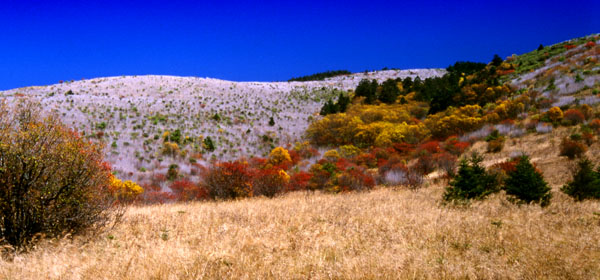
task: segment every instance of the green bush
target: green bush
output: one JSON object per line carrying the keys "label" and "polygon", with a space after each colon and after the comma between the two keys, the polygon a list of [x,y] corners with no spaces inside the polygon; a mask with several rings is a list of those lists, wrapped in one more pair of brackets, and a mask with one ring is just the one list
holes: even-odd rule
{"label": "green bush", "polygon": [[580,201],[586,199],[600,199],[600,172],[595,172],[594,170],[593,163],[589,160],[584,158],[578,162],[578,167],[575,171],[573,175],[573,179],[568,183],[561,188],[561,191],[574,198],[575,200]]}
{"label": "green bush", "polygon": [[508,172],[508,177],[504,183],[504,188],[511,201],[522,203],[540,203],[543,208],[550,203],[551,194],[550,189],[540,173],[531,163],[528,156],[523,155],[519,158],[514,171]]}
{"label": "green bush", "polygon": [[457,201],[473,199],[482,199],[491,194],[499,191],[499,186],[496,177],[488,173],[481,164],[483,158],[474,152],[468,160],[463,158],[460,163],[458,172],[456,176],[449,184],[444,194],[443,199],[446,201]]}

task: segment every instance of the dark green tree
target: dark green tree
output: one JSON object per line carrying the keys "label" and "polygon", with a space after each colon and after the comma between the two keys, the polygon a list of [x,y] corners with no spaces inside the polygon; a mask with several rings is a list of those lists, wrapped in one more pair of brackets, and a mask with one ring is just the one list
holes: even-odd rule
{"label": "dark green tree", "polygon": [[364,79],[359,82],[359,84],[355,90],[356,95],[358,96],[365,97],[365,102],[369,104],[373,103],[376,99],[377,98],[376,93],[378,85],[376,80],[370,81],[366,79]]}
{"label": "dark green tree", "polygon": [[541,51],[545,48],[544,47],[541,43],[537,49],[537,51]]}
{"label": "dark green tree", "polygon": [[270,117],[268,124],[270,126],[274,126],[275,125],[275,121],[274,121],[273,117]]}
{"label": "dark green tree", "polygon": [[495,54],[492,61],[492,65],[498,67],[496,66],[500,66],[503,61],[503,60],[499,55]]}
{"label": "dark green tree", "polygon": [[449,184],[444,194],[443,199],[446,201],[462,201],[472,199],[482,199],[491,194],[499,191],[500,189],[496,177],[488,173],[481,164],[483,158],[474,152],[468,160],[464,158],[460,161],[457,175]]}
{"label": "dark green tree", "polygon": [[578,165],[572,180],[561,188],[561,192],[562,191],[575,199],[575,200],[580,201],[587,199],[600,199],[600,176],[599,172],[594,171],[593,163],[586,158],[584,158],[578,162]]}
{"label": "dark green tree", "polygon": [[540,203],[542,207],[548,206],[551,196],[550,189],[544,180],[543,177],[530,162],[529,157],[525,155],[520,157],[514,171],[508,173],[508,177],[505,181],[504,188],[513,201],[528,203]]}
{"label": "dark green tree", "polygon": [[320,115],[324,116],[329,114],[333,114],[337,113],[337,110],[335,105],[331,99],[329,99],[323,106],[320,111]]}
{"label": "dark green tree", "polygon": [[381,93],[378,97],[378,99],[382,102],[389,104],[395,103],[397,99],[397,98],[400,94],[400,91],[397,85],[397,84],[396,80],[392,79],[388,79],[382,84],[382,88]]}
{"label": "dark green tree", "polygon": [[211,152],[215,150],[215,145],[213,141],[210,136],[207,136],[203,141],[203,148],[208,151]]}

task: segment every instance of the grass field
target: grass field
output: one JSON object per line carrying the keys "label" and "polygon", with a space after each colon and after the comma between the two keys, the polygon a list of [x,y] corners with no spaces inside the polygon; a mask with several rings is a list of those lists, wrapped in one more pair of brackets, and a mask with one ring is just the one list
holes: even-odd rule
{"label": "grass field", "polygon": [[458,278],[511,279],[600,279],[600,202],[576,203],[555,188],[551,205],[543,209],[538,206],[519,206],[508,203],[502,193],[482,202],[477,202],[467,207],[451,207],[440,205],[443,186],[435,185],[418,190],[380,188],[370,192],[336,195],[313,193],[293,193],[273,199],[256,198],[229,202],[204,202],[148,206],[133,206],[128,209],[123,222],[107,232],[98,234],[86,242],[80,238],[73,240],[45,241],[28,253],[15,256],[13,260],[0,260],[0,279],[191,279],[212,278],[249,279],[364,278],[368,279],[417,278],[453,279]]}

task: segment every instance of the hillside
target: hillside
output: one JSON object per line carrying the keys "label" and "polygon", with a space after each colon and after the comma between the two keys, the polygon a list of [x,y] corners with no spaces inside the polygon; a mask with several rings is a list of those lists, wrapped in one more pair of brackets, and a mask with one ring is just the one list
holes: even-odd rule
{"label": "hillside", "polygon": [[[166,166],[174,163],[189,171],[189,162],[204,162],[211,159],[230,160],[239,157],[265,156],[272,148],[301,141],[308,125],[318,114],[321,107],[328,99],[337,96],[337,91],[354,89],[360,80],[366,78],[382,81],[389,78],[419,77],[423,79],[442,75],[446,72],[441,69],[415,69],[411,70],[392,70],[361,73],[307,82],[235,82],[206,78],[162,76],[125,76],[66,82],[47,86],[34,86],[0,92],[0,100],[12,101],[16,97],[26,96],[40,101],[42,108],[58,113],[64,123],[77,129],[84,134],[106,143],[107,159],[124,178],[133,178],[153,170],[164,172]],[[165,132],[173,133],[180,129],[182,140],[186,139],[175,155],[162,155],[162,139]],[[215,151],[208,151],[202,148],[203,140],[209,137],[214,141]],[[270,127],[269,122],[272,116],[275,124]]]}

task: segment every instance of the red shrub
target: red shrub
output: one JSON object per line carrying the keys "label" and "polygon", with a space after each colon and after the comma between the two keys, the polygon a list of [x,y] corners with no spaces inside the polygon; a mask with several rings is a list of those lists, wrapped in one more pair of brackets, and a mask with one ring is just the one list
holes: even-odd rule
{"label": "red shrub", "polygon": [[287,190],[289,191],[304,190],[308,189],[308,185],[310,180],[312,176],[310,173],[302,171],[294,173],[290,176],[290,181],[288,185],[287,186]]}
{"label": "red shrub", "polygon": [[403,155],[407,155],[411,153],[415,150],[415,145],[407,143],[395,143],[394,142],[393,147],[399,154]]}
{"label": "red shrub", "polygon": [[209,169],[204,177],[204,186],[208,191],[210,198],[218,198],[227,199],[241,197],[249,197],[253,195],[252,180],[252,170],[248,164],[237,161],[233,162],[217,163],[210,168]]}
{"label": "red shrub", "polygon": [[418,157],[417,161],[414,166],[414,169],[421,174],[425,175],[430,173],[434,171],[436,167],[436,165],[434,159],[432,155],[428,153],[424,153]]}
{"label": "red shrub", "polygon": [[587,148],[584,143],[582,143],[578,141],[569,139],[570,138],[564,138],[561,143],[560,146],[560,155],[562,156],[566,156],[570,159],[574,159],[575,157],[579,157],[584,154],[587,150]]}
{"label": "red shrub", "polygon": [[180,179],[182,180],[177,180],[172,183],[169,187],[173,194],[174,199],[178,201],[188,201],[193,200],[208,199],[208,192],[205,188],[194,183],[186,179]]}
{"label": "red shrub", "polygon": [[285,189],[289,179],[288,175],[281,169],[270,168],[272,169],[261,169],[257,170],[253,177],[252,185],[253,189],[253,194],[256,196],[261,196],[272,197],[281,192]]}
{"label": "red shrub", "polygon": [[585,118],[584,114],[580,111],[576,109],[570,109],[566,111],[565,110],[563,119],[567,121],[572,125],[582,123],[585,119]]}
{"label": "red shrub", "polygon": [[341,173],[337,179],[337,185],[340,187],[341,191],[357,191],[371,189],[375,186],[375,181],[373,177],[363,168],[357,167],[352,167]]}
{"label": "red shrub", "polygon": [[591,121],[590,121],[588,125],[590,125],[588,126],[596,131],[596,133],[600,133],[600,119],[595,119]]}
{"label": "red shrub", "polygon": [[587,42],[585,45],[585,47],[586,47],[590,48],[595,46],[597,44],[593,41],[589,41],[591,42]]}
{"label": "red shrub", "polygon": [[427,151],[428,152],[432,154],[436,153],[440,151],[441,151],[440,146],[440,142],[438,141],[430,141],[425,143],[424,143],[419,146],[419,150]]}
{"label": "red shrub", "polygon": [[468,142],[462,142],[456,137],[450,137],[444,142],[443,146],[444,150],[456,156],[458,156],[462,154],[470,145],[470,143]]}
{"label": "red shrub", "polygon": [[363,153],[361,154],[356,156],[351,160],[357,165],[362,166],[368,168],[376,168],[377,166],[377,161],[376,156],[372,154]]}
{"label": "red shrub", "polygon": [[576,45],[570,44],[569,45],[565,45],[565,48],[568,50],[572,49],[576,47]]}

